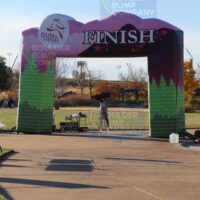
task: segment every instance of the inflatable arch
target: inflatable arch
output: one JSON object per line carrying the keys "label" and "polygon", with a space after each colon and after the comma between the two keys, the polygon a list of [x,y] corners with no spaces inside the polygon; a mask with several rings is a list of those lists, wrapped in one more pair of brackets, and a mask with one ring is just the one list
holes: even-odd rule
{"label": "inflatable arch", "polygon": [[148,60],[149,88],[150,126],[150,133],[151,137],[167,137],[173,132],[175,132],[185,127],[184,104],[183,42],[183,32],[176,27],[168,23],[158,19],[142,19],[134,15],[126,13],[117,13],[105,19],[92,21],[88,23],[84,24],[68,16],[57,14],[49,15],[42,23],[40,29],[36,28],[27,29],[23,33],[23,42],[20,85],[18,118],[17,123],[17,129],[19,132],[36,133],[51,133],[55,78],[54,69],[56,58],[61,57],[141,57],[146,56]]}

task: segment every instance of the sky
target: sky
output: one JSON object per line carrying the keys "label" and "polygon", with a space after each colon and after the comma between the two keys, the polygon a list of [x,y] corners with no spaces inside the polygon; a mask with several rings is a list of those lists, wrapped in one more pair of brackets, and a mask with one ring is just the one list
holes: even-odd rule
{"label": "sky", "polygon": [[[178,27],[184,31],[184,44],[193,56],[195,68],[200,62],[200,14],[199,10],[200,6],[200,0],[194,0],[186,1],[180,0],[123,0],[28,0],[12,0],[8,1],[4,0],[0,0],[0,55],[6,57],[8,66],[12,64],[17,56],[17,63],[20,63],[21,51],[22,31],[32,27],[39,27],[45,17],[51,14],[56,13],[64,14],[72,17],[78,21],[85,23],[97,19],[105,17],[105,11],[109,13],[115,7],[107,7],[104,5],[110,5],[111,1],[115,1],[115,5],[118,11],[125,11],[129,8],[124,8],[125,3],[148,1],[156,3],[153,8],[155,12],[153,17],[161,19],[170,23]],[[147,70],[147,60],[142,58],[128,58],[124,59],[92,59],[86,60],[88,63],[88,68],[95,70],[100,70],[103,72],[106,79],[117,80],[118,78],[118,73],[127,73],[127,63],[130,63],[137,69],[141,67]],[[72,59],[69,63],[70,65],[68,71],[72,70],[75,66],[76,60]],[[190,59],[189,55],[185,50],[185,60]],[[140,8],[145,7],[142,3]],[[125,5],[131,5],[130,3]]]}

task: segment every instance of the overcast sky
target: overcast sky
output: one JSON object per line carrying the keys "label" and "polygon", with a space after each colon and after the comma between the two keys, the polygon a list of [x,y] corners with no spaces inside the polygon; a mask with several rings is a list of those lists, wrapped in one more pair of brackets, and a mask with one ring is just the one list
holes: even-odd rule
{"label": "overcast sky", "polygon": [[[17,64],[20,60],[21,42],[21,32],[26,29],[33,27],[39,27],[44,18],[49,15],[55,13],[65,14],[71,16],[77,20],[85,23],[93,20],[102,18],[111,11],[115,9],[119,11],[139,12],[142,8],[149,9],[143,1],[150,2],[153,7],[151,5],[149,8],[156,12],[148,14],[153,16],[143,16],[146,17],[155,17],[168,22],[178,27],[184,31],[185,47],[190,51],[194,58],[194,64],[198,63],[200,64],[200,14],[199,10],[200,6],[200,0],[194,0],[187,1],[179,0],[158,0],[156,6],[151,3],[157,0],[73,0],[16,0],[5,1],[1,0],[0,13],[0,55],[5,57],[9,65],[9,56],[11,65],[18,54]],[[142,67],[147,71],[147,64],[146,59],[141,58],[137,59],[129,58],[124,59],[87,59],[89,68],[103,71],[107,79],[118,80],[118,72],[127,72],[127,63],[131,63],[136,68]],[[69,72],[74,67],[76,60],[72,59],[69,63],[71,64]],[[135,5],[140,1],[140,7],[134,7],[130,10],[130,5]],[[185,60],[191,58],[185,50]],[[114,2],[111,7],[110,1]],[[117,66],[121,66],[118,71]],[[124,6],[129,5],[129,7]]]}

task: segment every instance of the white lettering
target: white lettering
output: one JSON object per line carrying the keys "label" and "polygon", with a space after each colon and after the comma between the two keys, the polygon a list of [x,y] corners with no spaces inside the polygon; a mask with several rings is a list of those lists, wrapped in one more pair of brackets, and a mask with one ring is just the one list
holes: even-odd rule
{"label": "white lettering", "polygon": [[119,43],[124,44],[126,44],[126,39],[125,41],[126,37],[125,38],[126,34],[127,31],[123,30],[125,31],[121,31],[121,42]]}
{"label": "white lettering", "polygon": [[84,42],[82,43],[87,44],[91,44],[91,40],[94,40],[95,32],[96,31],[85,31],[84,34]]}
{"label": "white lettering", "polygon": [[96,42],[97,44],[101,44],[101,31],[96,31],[96,35],[97,39]]}
{"label": "white lettering", "polygon": [[93,44],[91,43],[100,44],[108,44],[109,41],[111,41],[115,44],[125,44],[144,43],[154,43],[154,34],[155,30],[132,30],[126,31],[128,30],[122,30],[110,32],[106,31],[97,31],[91,30],[89,31],[84,31],[84,39],[83,44]]}
{"label": "white lettering", "polygon": [[118,33],[118,31],[113,32],[115,33],[114,37],[110,32],[104,31],[104,36],[105,34],[104,40],[104,44],[105,44],[109,43],[107,42],[107,38],[109,38],[111,40],[116,44],[118,43],[118,37],[117,39]]}
{"label": "white lettering", "polygon": [[[137,42],[137,36],[136,35],[137,31],[135,30],[131,30],[128,34],[128,35],[130,39],[129,38],[128,43],[132,43],[130,44],[135,43]],[[134,40],[131,40],[132,39]]]}
{"label": "white lettering", "polygon": [[154,30],[150,30],[146,31],[147,30],[141,30],[140,33],[140,39],[139,43],[145,43],[144,38],[149,38],[149,41],[147,42],[152,43],[154,42],[154,40],[153,36]]}

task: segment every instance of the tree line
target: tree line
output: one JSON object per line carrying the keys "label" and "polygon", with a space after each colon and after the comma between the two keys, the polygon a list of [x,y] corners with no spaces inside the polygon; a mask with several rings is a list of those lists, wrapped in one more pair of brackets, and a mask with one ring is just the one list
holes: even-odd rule
{"label": "tree line", "polygon": [[[69,85],[80,89],[80,96],[84,96],[85,89],[89,90],[89,96],[99,93],[103,92],[107,92],[111,93],[111,97],[116,99],[120,99],[120,88],[138,88],[143,90],[139,93],[141,99],[142,98],[144,102],[147,102],[148,96],[148,75],[142,68],[138,70],[134,69],[133,67],[129,67],[129,70],[127,74],[123,73],[120,74],[120,80],[116,81],[108,81],[104,80],[104,74],[100,71],[90,70],[87,65],[86,61],[77,61],[77,67],[73,70],[71,79],[66,78],[66,66],[62,63],[57,63],[55,70],[56,82],[56,89],[62,93],[64,93]],[[187,110],[192,111],[197,104],[200,108],[200,101],[196,95],[196,91],[200,86],[200,73],[199,69],[194,69],[193,64],[192,60],[184,62],[184,76],[185,98],[185,105]],[[0,55],[0,85],[1,101],[5,94],[9,94],[10,95],[15,94],[15,98],[18,98],[17,94],[19,87],[19,70],[9,68],[6,64],[6,59]],[[132,94],[126,93],[126,99],[130,99]]]}

